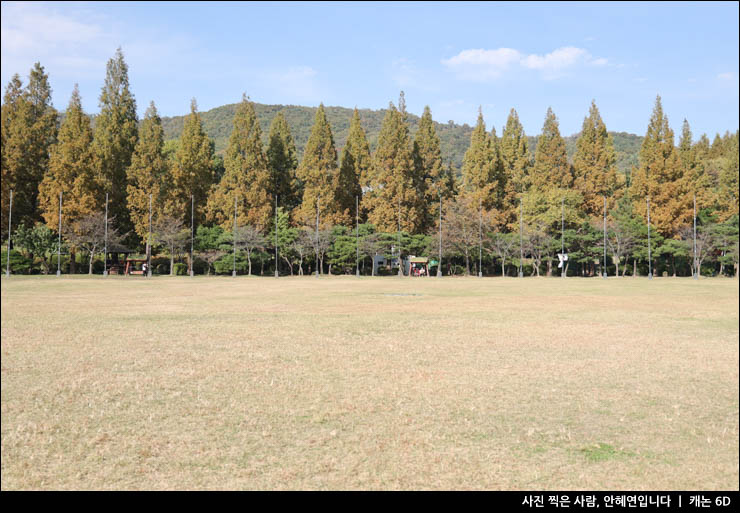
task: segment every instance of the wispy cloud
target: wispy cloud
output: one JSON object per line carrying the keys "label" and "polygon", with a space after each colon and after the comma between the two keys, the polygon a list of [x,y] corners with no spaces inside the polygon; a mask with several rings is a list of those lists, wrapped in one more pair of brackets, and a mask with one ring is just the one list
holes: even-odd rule
{"label": "wispy cloud", "polygon": [[728,82],[732,81],[737,80],[738,76],[738,74],[734,72],[725,72],[717,75],[717,79],[724,82]]}
{"label": "wispy cloud", "polygon": [[318,81],[319,73],[313,67],[303,65],[289,67],[285,69],[276,69],[263,71],[257,73],[258,79],[268,84],[277,92],[287,97],[292,101],[304,101],[314,103],[321,101],[321,88]]}
{"label": "wispy cloud", "polygon": [[585,49],[573,47],[562,47],[544,55],[532,54],[525,54],[515,49],[509,48],[500,48],[491,50],[481,49],[472,49],[464,50],[451,58],[442,60],[443,65],[460,79],[481,82],[493,81],[510,71],[525,69],[539,71],[544,79],[550,80],[560,77],[566,71],[583,65],[604,66],[608,64],[608,60],[604,58],[595,58]]}

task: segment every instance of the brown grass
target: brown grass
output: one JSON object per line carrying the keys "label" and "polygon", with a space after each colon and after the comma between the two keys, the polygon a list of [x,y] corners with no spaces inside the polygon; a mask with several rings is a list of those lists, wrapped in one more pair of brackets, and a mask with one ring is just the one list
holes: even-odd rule
{"label": "brown grass", "polygon": [[2,489],[738,489],[738,281],[727,279],[520,279],[280,278],[96,278],[14,277],[2,280]]}

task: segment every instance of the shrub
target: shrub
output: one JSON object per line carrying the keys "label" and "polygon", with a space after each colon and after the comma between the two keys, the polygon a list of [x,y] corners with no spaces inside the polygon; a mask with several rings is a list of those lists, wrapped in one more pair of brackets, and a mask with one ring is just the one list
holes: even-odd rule
{"label": "shrub", "polygon": [[181,263],[175,263],[174,266],[174,274],[180,276],[187,275],[188,273],[188,268],[187,264]]}

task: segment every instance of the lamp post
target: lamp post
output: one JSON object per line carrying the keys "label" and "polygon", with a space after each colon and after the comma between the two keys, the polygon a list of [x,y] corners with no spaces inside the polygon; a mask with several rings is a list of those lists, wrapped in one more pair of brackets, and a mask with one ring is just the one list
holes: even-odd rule
{"label": "lamp post", "polygon": [[107,259],[107,247],[108,225],[108,200],[110,194],[106,193],[105,208],[105,218],[104,253],[104,276],[108,276]]}
{"label": "lamp post", "polygon": [[647,212],[648,234],[648,256],[649,270],[648,279],[652,279],[653,275],[652,274],[651,249],[651,241],[650,234],[651,236],[650,227],[650,212],[649,195],[646,199],[647,205]]}
{"label": "lamp post", "polygon": [[12,205],[13,191],[11,188],[10,192],[9,211],[8,238],[7,250],[6,261],[6,277],[10,277],[10,258],[11,238],[12,216]]}
{"label": "lamp post", "polygon": [[61,274],[60,257],[61,259],[61,241],[62,219],[62,191],[60,191],[59,198],[59,218],[58,241],[58,249],[57,270],[56,274],[59,278]]}
{"label": "lamp post", "polygon": [[603,252],[603,278],[607,278],[607,272],[606,249],[607,242],[606,235],[606,198],[604,195],[603,225],[603,247],[604,245]]}

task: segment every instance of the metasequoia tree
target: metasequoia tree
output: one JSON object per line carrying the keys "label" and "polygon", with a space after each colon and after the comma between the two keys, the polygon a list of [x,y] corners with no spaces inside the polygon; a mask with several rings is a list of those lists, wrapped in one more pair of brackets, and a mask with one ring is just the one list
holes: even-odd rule
{"label": "metasequoia tree", "polygon": [[[43,219],[51,229],[58,230],[59,222],[59,194],[63,192],[63,218],[65,225],[71,226],[83,217],[103,209],[104,205],[104,194],[99,188],[99,183],[96,179],[95,159],[92,147],[93,137],[90,119],[82,110],[81,101],[76,83],[58,137],[58,142],[51,149],[48,169],[39,187],[39,201]],[[71,245],[70,273],[75,273],[75,246]]]}
{"label": "metasequoia tree", "polygon": [[360,185],[362,176],[366,175],[371,163],[369,148],[365,133],[362,127],[358,111],[355,107],[350,125],[348,137],[346,144],[342,151],[341,163],[335,186],[335,198],[337,205],[337,210],[341,215],[341,222],[350,227],[355,218],[356,198],[362,197],[362,190]]}
{"label": "metasequoia tree", "polygon": [[184,225],[190,225],[191,195],[194,200],[195,210],[194,221],[197,226],[203,223],[206,200],[213,180],[211,164],[213,156],[213,146],[211,141],[204,132],[201,118],[197,110],[197,103],[194,98],[191,102],[191,112],[185,119],[182,133],[174,155],[174,161],[171,167],[171,181],[165,209],[168,215],[182,220]]}
{"label": "metasequoia tree", "polygon": [[282,111],[280,111],[271,122],[266,153],[270,179],[269,193],[271,198],[278,196],[281,205],[289,212],[299,206],[302,195],[302,186],[296,175],[296,170],[298,166],[298,159],[296,147],[288,124]]}
{"label": "metasequoia tree", "polygon": [[119,225],[127,232],[130,226],[129,213],[126,203],[127,195],[127,173],[138,138],[138,124],[135,99],[129,89],[128,67],[124,60],[121,48],[118,48],[114,57],[107,62],[105,81],[99,98],[100,112],[95,119],[94,151],[95,157],[96,177],[103,192],[108,192],[110,200],[109,209],[110,214],[118,219]]}
{"label": "metasequoia tree", "polygon": [[252,104],[244,94],[233,119],[233,128],[226,151],[225,172],[219,184],[212,190],[208,200],[208,217],[224,228],[232,226],[234,218],[234,198],[238,201],[237,224],[250,224],[263,229],[269,223],[274,207],[274,196],[270,195],[271,180],[267,159],[263,150],[261,139],[261,130]]}
{"label": "metasequoia tree", "polygon": [[135,231],[141,239],[146,241],[149,233],[150,197],[152,217],[157,218],[161,217],[168,196],[169,174],[169,164],[164,155],[164,133],[161,120],[152,101],[141,124],[140,137],[131,160],[131,164],[127,171],[127,202],[131,221]]}
{"label": "metasequoia tree", "polygon": [[369,182],[364,185],[367,191],[363,197],[363,202],[368,213],[368,221],[376,226],[379,231],[392,232],[399,231],[418,232],[424,224],[424,197],[420,192],[419,181],[413,161],[405,110],[405,105],[399,110],[391,102],[383,120],[378,139],[378,146],[373,157],[373,164]]}
{"label": "metasequoia tree", "polygon": [[639,167],[632,172],[631,192],[635,200],[634,209],[647,220],[646,198],[650,199],[650,208],[651,224],[655,226],[663,237],[676,238],[681,227],[691,222],[693,207],[693,199],[686,189],[686,185],[682,178],[682,171],[678,153],[674,145],[674,135],[663,112],[660,96],[657,96],[653,111],[646,134],[639,153]]}
{"label": "metasequoia tree", "polygon": [[318,215],[321,224],[327,226],[331,225],[338,221],[349,221],[339,209],[336,199],[336,187],[338,180],[337,154],[331,129],[326,117],[325,109],[322,102],[317,110],[315,118],[308,141],[304,150],[303,158],[297,170],[297,175],[303,186],[302,202],[295,216],[297,223],[313,225]]}
{"label": "metasequoia tree", "polygon": [[576,151],[573,159],[574,187],[583,195],[583,211],[591,218],[599,218],[603,212],[603,197],[607,197],[607,210],[614,208],[619,182],[617,177],[616,160],[612,139],[607,130],[594,101],[592,101],[588,117],[584,118],[581,132],[576,142]]}
{"label": "metasequoia tree", "polygon": [[537,139],[534,164],[527,178],[528,187],[542,190],[554,187],[564,189],[570,188],[573,182],[571,167],[568,161],[565,142],[560,134],[558,121],[551,108],[548,108],[541,135]]}
{"label": "metasequoia tree", "polygon": [[526,135],[515,110],[511,109],[510,113],[500,139],[500,155],[505,183],[504,190],[504,196],[501,209],[502,224],[509,230],[514,231],[518,229],[519,201],[520,195],[526,191],[526,182],[531,161]]}

